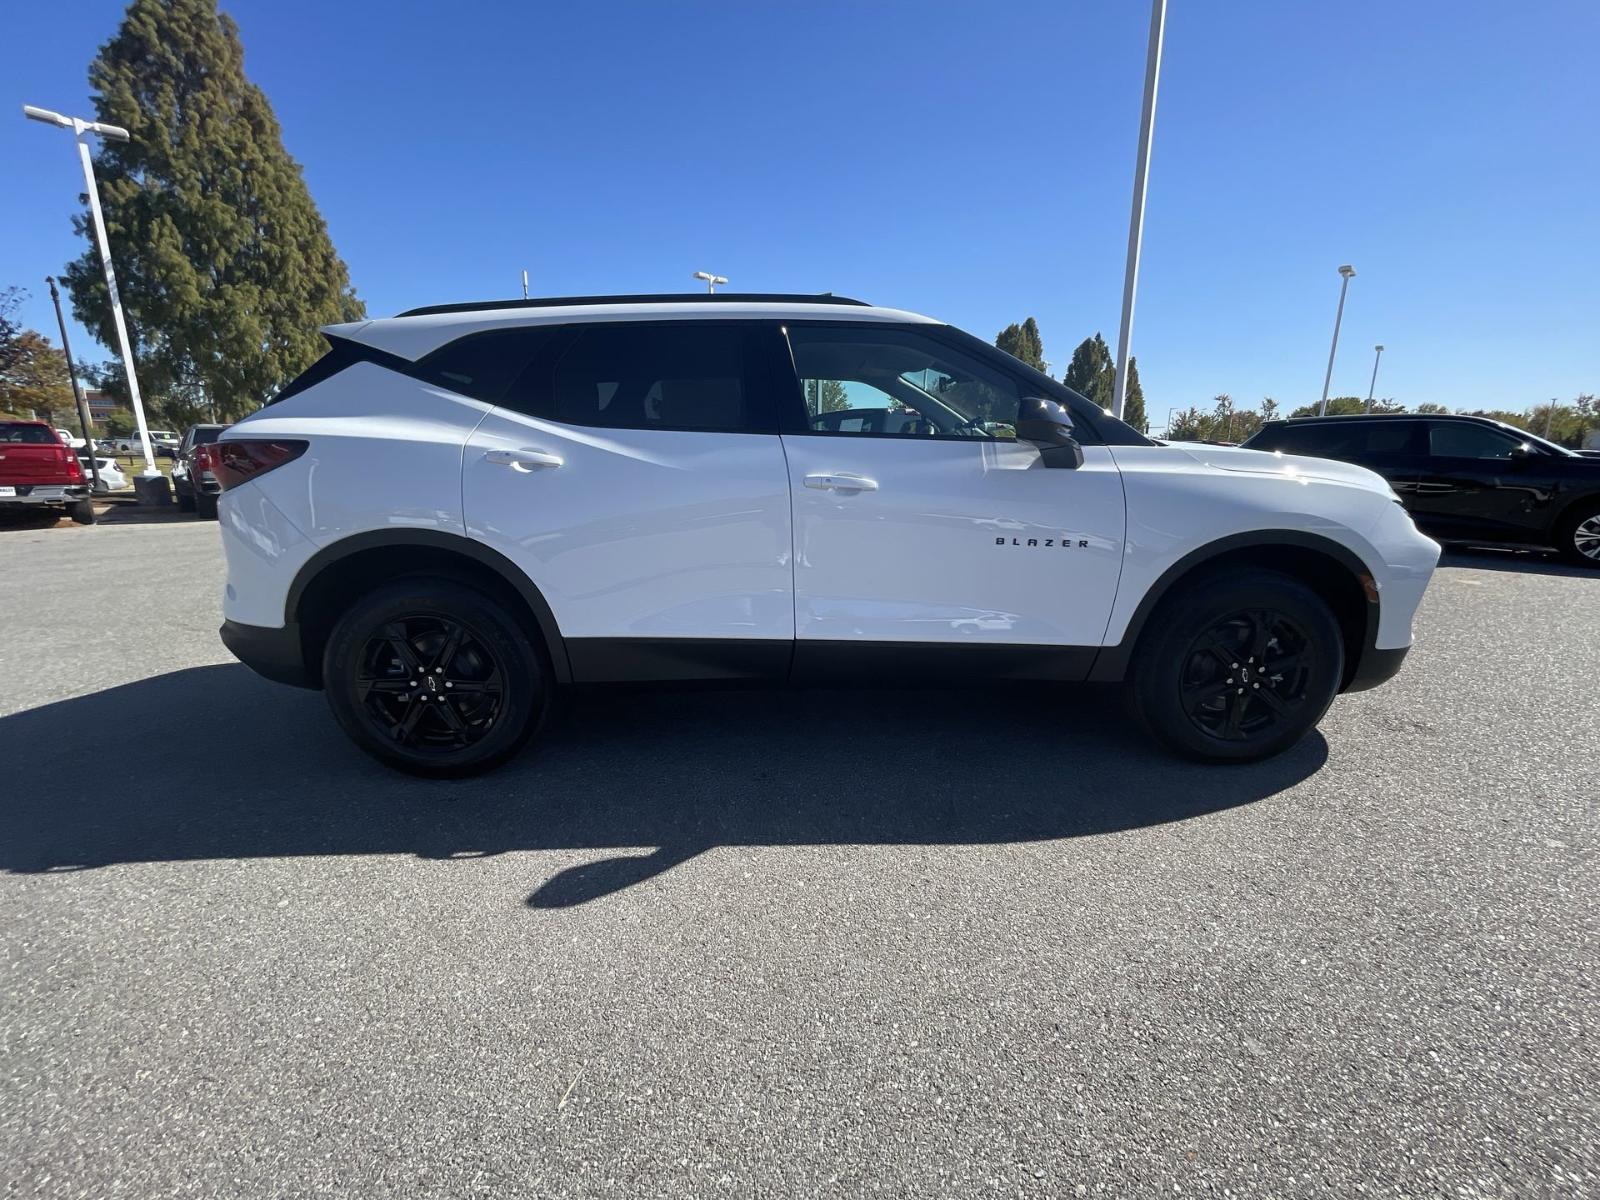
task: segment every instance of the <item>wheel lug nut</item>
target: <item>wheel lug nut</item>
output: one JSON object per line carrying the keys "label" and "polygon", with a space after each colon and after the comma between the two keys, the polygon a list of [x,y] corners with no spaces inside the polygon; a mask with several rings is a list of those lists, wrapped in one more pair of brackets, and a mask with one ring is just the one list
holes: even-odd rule
{"label": "wheel lug nut", "polygon": [[1260,687],[1260,683],[1256,683],[1252,685],[1254,689],[1259,689]]}
{"label": "wheel lug nut", "polygon": [[452,688],[454,683],[450,681],[446,681],[444,686],[447,688]]}

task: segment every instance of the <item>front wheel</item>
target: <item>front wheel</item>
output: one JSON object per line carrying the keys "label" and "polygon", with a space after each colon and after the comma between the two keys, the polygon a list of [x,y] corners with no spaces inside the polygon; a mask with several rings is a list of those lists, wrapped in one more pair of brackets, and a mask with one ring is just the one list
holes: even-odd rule
{"label": "front wheel", "polygon": [[1325,602],[1299,580],[1272,571],[1248,569],[1206,577],[1167,600],[1150,620],[1137,652],[1131,682],[1135,709],[1150,732],[1169,747],[1192,758],[1247,762],[1277,754],[1297,742],[1321,719],[1339,689],[1345,650],[1339,625]]}
{"label": "front wheel", "polygon": [[333,714],[346,733],[371,756],[408,773],[437,777],[459,777],[486,771],[516,754],[536,729],[548,706],[550,676],[541,651],[514,616],[493,598],[454,580],[420,577],[387,584],[357,601],[337,622],[327,643],[323,666],[324,685]]}

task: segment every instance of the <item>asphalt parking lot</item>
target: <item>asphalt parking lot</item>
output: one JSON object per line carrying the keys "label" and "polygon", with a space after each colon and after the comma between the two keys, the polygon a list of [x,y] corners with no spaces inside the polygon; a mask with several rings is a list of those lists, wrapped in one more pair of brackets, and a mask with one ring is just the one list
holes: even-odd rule
{"label": "asphalt parking lot", "polygon": [[1600,580],[1532,556],[1450,555],[1425,602],[1412,661],[1391,686],[1339,700],[1320,732],[1280,759],[1247,768],[1199,767],[1164,757],[1127,729],[1109,695],[969,692],[629,693],[584,698],[543,749],[480,781],[429,784],[386,772],[350,747],[315,694],[267,684],[232,662],[217,640],[221,567],[214,526],[187,519],[0,531],[0,913],[0,1193],[7,1196],[1286,1195],[1592,1196],[1600,1192],[1600,1006],[1596,985]]}

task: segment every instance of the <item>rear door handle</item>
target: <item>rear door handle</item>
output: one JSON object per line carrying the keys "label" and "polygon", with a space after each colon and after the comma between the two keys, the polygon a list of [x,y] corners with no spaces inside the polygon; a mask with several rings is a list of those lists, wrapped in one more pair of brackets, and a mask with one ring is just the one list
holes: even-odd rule
{"label": "rear door handle", "polygon": [[879,486],[876,480],[846,473],[833,474],[825,473],[805,475],[804,484],[808,488],[846,492],[877,491]]}
{"label": "rear door handle", "polygon": [[484,458],[489,463],[507,466],[524,473],[543,468],[559,468],[565,461],[559,456],[539,449],[526,448],[515,450],[492,450],[485,453]]}

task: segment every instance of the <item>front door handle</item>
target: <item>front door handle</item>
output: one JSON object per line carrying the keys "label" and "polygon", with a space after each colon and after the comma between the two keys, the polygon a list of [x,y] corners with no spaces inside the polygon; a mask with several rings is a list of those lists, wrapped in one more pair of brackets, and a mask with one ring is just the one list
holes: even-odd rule
{"label": "front door handle", "polygon": [[485,453],[484,460],[492,464],[509,466],[515,470],[525,473],[542,468],[557,468],[563,465],[564,460],[559,456],[539,449],[526,448],[515,450],[492,450]]}
{"label": "front door handle", "polygon": [[872,479],[846,473],[833,474],[820,473],[805,475],[804,484],[808,488],[846,492],[878,491],[878,483]]}

